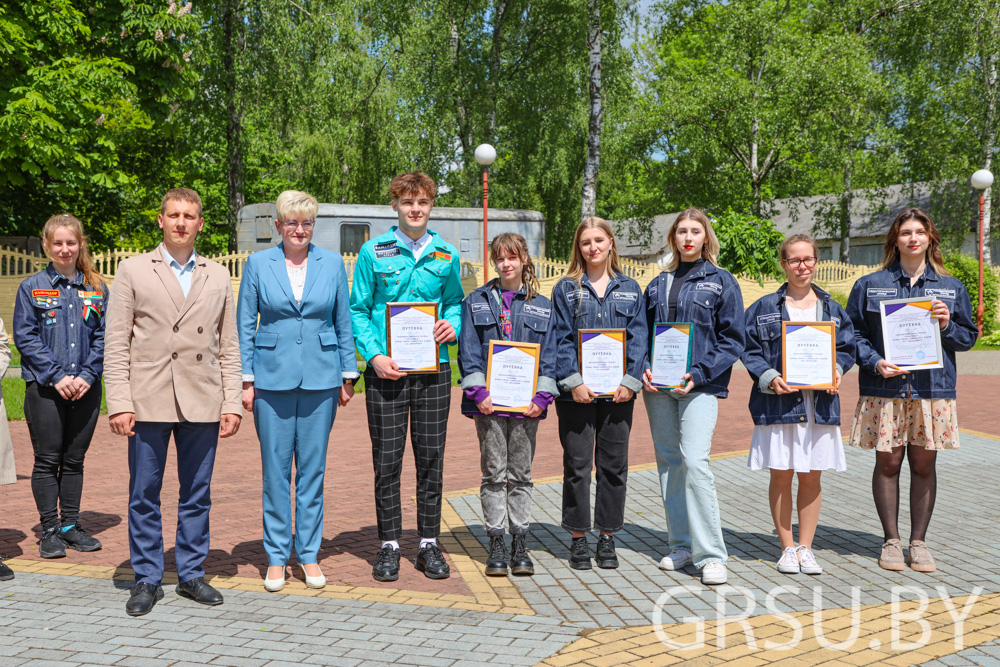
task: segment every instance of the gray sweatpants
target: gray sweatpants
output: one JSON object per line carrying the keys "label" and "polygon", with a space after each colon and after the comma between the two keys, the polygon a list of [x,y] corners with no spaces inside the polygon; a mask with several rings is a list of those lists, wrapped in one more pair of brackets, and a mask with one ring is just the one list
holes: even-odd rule
{"label": "gray sweatpants", "polygon": [[534,419],[477,415],[474,419],[480,444],[482,477],[481,496],[485,524],[489,536],[502,536],[505,532],[505,524],[509,521],[511,535],[527,535],[529,526],[532,500],[531,466],[534,454],[538,421]]}

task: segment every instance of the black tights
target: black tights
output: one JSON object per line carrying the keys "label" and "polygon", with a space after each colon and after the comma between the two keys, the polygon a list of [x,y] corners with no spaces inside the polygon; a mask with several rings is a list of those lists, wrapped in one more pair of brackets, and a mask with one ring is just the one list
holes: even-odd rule
{"label": "black tights", "polygon": [[911,520],[910,541],[923,541],[933,512],[936,494],[936,451],[919,446],[898,446],[890,452],[876,452],[876,461],[872,478],[872,489],[877,511],[883,527],[885,540],[899,539],[898,525],[899,503],[899,478],[904,456],[908,461],[911,475],[910,490],[910,504]]}

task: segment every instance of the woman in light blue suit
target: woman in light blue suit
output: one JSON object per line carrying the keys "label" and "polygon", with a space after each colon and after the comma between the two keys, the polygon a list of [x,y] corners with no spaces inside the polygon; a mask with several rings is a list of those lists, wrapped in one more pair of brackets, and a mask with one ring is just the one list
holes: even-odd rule
{"label": "woman in light blue suit", "polygon": [[338,405],[345,406],[354,393],[353,384],[359,376],[349,309],[348,280],[341,255],[311,245],[318,205],[316,198],[302,192],[286,191],[278,196],[276,227],[283,241],[276,247],[250,255],[245,265],[239,292],[237,315],[243,374],[243,405],[253,412],[261,450],[263,473],[263,520],[264,546],[269,562],[264,587],[269,591],[279,591],[285,584],[285,566],[290,556],[293,542],[290,488],[293,456],[296,464],[295,550],[307,587],[322,588],[326,581],[316,561],[322,538],[323,490],[328,441]]}

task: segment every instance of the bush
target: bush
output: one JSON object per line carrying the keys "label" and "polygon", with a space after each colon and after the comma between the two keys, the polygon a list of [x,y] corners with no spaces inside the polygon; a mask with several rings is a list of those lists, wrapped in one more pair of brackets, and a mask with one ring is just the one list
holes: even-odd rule
{"label": "bush", "polygon": [[829,290],[828,292],[833,300],[837,302],[841,306],[846,309],[849,296],[848,294],[842,291],[836,290]]}
{"label": "bush", "polygon": [[[978,300],[978,260],[968,255],[956,254],[945,255],[944,265],[946,270],[963,283],[967,290],[972,304],[972,316],[975,323]],[[997,312],[999,291],[997,275],[988,267],[984,267],[984,337],[998,330],[996,318]]]}
{"label": "bush", "polygon": [[735,275],[740,275],[761,281],[766,278],[782,278],[783,274],[778,259],[778,249],[784,237],[775,227],[772,220],[762,219],[730,210],[713,221],[713,226],[721,246],[719,265]]}

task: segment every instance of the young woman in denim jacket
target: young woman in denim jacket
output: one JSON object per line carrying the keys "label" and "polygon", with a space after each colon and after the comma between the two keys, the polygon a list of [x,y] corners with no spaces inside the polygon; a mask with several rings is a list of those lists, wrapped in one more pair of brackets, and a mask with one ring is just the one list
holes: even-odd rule
{"label": "young woman in denim jacket", "polygon": [[[624,275],[619,262],[613,231],[604,219],[593,217],[582,221],[574,235],[572,260],[566,277],[559,281],[553,291],[557,345],[556,375],[563,393],[556,401],[560,438],[564,451],[564,474],[562,526],[572,533],[570,567],[580,570],[591,569],[591,560],[586,534],[591,528],[590,493],[591,470],[595,463],[597,483],[594,516],[594,523],[600,532],[596,553],[597,565],[602,568],[618,568],[613,534],[623,528],[626,491],[629,441],[635,393],[641,386],[641,374],[648,338],[641,289],[635,280]],[[579,329],[626,329],[626,359],[625,374],[613,396],[598,396],[583,383],[578,361],[578,333]]]}
{"label": "young woman in denim jacket", "polygon": [[645,298],[650,335],[655,322],[692,322],[692,360],[684,388],[658,391],[654,386],[647,362],[644,377],[644,402],[650,423],[664,503],[671,552],[660,561],[659,568],[676,571],[692,563],[702,570],[702,583],[715,585],[727,582],[727,551],[723,540],[717,495],[709,465],[711,442],[718,415],[718,399],[727,397],[731,368],[744,349],[743,301],[739,286],[733,275],[716,265],[720,244],[706,215],[693,207],[679,214],[670,229],[667,240],[673,256],[668,267],[647,286]]}
{"label": "young woman in denim jacket", "polygon": [[[899,212],[887,233],[882,270],[859,279],[852,290],[847,310],[853,322],[858,345],[859,385],[860,397],[852,426],[851,445],[876,450],[872,484],[874,499],[885,534],[879,561],[880,567],[898,572],[906,568],[898,530],[899,476],[904,457],[908,459],[911,477],[910,496],[911,525],[908,562],[915,571],[932,572],[937,568],[924,540],[934,506],[936,491],[936,451],[960,447],[956,407],[956,379],[955,352],[969,350],[975,343],[979,332],[972,318],[971,303],[964,285],[945,271],[940,249],[940,235],[929,215],[917,207]],[[884,358],[880,301],[920,296],[932,297],[932,315],[939,321],[944,368],[907,372],[888,363]]]}
{"label": "young woman in denim jacket", "polygon": [[42,229],[43,247],[51,261],[45,269],[23,281],[18,290],[14,313],[14,341],[21,354],[21,374],[26,383],[24,412],[34,451],[31,485],[43,532],[39,544],[39,555],[45,558],[65,557],[66,546],[82,552],[101,549],[101,543],[80,526],[79,519],[83,482],[84,457],[90,445],[101,405],[104,350],[105,317],[108,288],[93,266],[81,222],[71,215],[58,215],[49,219]]}
{"label": "young woman in denim jacket", "polygon": [[[545,418],[548,407],[558,393],[555,378],[555,340],[553,334],[551,301],[537,293],[539,284],[524,236],[505,232],[494,238],[490,246],[490,257],[498,277],[472,292],[462,303],[462,323],[459,341],[459,362],[463,390],[462,413],[474,419],[480,444],[482,473],[481,496],[484,519],[490,540],[486,575],[508,576],[508,552],[504,541],[505,525],[509,522],[511,535],[510,568],[514,575],[530,575],[535,572],[526,548],[532,501],[531,469],[539,420]],[[490,340],[536,343],[541,345],[536,393],[526,413],[506,412],[494,405],[486,385]]]}
{"label": "young woman in denim jacket", "polygon": [[[822,574],[811,548],[817,527],[821,501],[820,477],[824,469],[847,470],[840,427],[839,385],[843,375],[855,362],[856,343],[853,326],[844,309],[825,292],[811,283],[819,252],[812,236],[798,234],[787,237],[778,251],[787,280],[775,293],[764,296],[751,305],[745,313],[746,347],[741,358],[754,381],[748,406],[755,424],[748,463],[751,470],[770,469],[769,501],[772,517],[783,551],[776,568],[783,573]],[[832,321],[836,323],[836,388],[825,391],[799,390],[786,384],[782,377],[781,321]],[[792,528],[792,480],[798,475],[797,502],[800,546],[795,546]]]}

